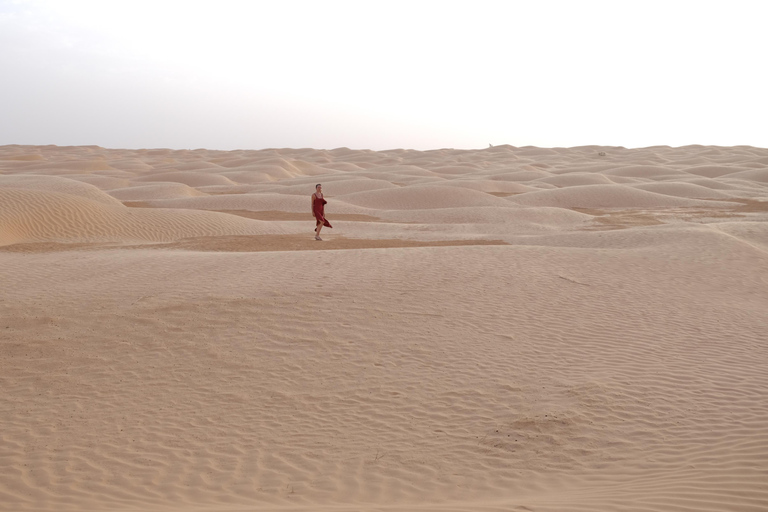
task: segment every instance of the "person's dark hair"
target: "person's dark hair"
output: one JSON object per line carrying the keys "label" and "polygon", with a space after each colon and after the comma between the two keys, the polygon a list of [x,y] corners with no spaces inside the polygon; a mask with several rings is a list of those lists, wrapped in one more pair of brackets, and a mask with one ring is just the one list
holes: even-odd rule
{"label": "person's dark hair", "polygon": [[316,188],[322,185],[318,183],[316,186]]}

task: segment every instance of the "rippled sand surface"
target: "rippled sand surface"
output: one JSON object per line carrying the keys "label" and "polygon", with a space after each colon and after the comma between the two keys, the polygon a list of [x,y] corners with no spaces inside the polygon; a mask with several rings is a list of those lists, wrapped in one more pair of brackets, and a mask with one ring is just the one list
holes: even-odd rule
{"label": "rippled sand surface", "polygon": [[[768,150],[753,147],[545,148],[500,146],[479,150],[392,151],[287,149],[252,151],[115,150],[97,147],[1,146],[0,161],[0,511],[183,511],[308,510],[764,511],[768,503]],[[309,194],[322,182],[332,229],[324,228],[321,243],[314,240]]]}

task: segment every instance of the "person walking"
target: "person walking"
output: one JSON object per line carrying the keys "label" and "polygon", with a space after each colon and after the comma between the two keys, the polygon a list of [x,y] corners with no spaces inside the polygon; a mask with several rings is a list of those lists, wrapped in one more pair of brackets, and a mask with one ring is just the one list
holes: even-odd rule
{"label": "person walking", "polygon": [[323,196],[321,184],[316,184],[316,192],[312,194],[312,212],[316,220],[315,236],[315,240],[321,241],[320,232],[323,226],[332,227],[324,215],[324,205],[328,203]]}

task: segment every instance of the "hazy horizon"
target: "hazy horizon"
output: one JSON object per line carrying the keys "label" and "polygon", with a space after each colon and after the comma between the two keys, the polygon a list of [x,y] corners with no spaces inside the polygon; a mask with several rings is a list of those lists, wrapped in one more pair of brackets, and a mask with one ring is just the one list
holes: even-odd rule
{"label": "hazy horizon", "polygon": [[589,145],[636,147],[702,145],[768,147],[768,130],[759,128],[768,114],[760,61],[768,42],[755,2],[731,2],[723,9],[692,2],[617,4],[613,2],[565,3],[475,2],[471,4],[438,2],[264,2],[94,1],[0,0],[0,61],[5,77],[0,83],[0,145],[96,145],[107,148],[234,149],[295,148],[411,149],[482,148],[491,145],[570,147]]}

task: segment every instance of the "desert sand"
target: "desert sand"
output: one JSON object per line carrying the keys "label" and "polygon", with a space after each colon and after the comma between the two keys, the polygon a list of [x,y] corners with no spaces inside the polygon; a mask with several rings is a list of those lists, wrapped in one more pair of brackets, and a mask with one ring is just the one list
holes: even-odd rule
{"label": "desert sand", "polygon": [[[0,511],[243,511],[264,510],[603,511],[766,511],[768,500],[768,149],[740,146],[534,148],[501,146],[479,150],[391,151],[288,149],[251,151],[143,150],[13,145],[0,148]],[[333,229],[323,229],[323,242],[314,241],[309,195],[322,182]]]}

